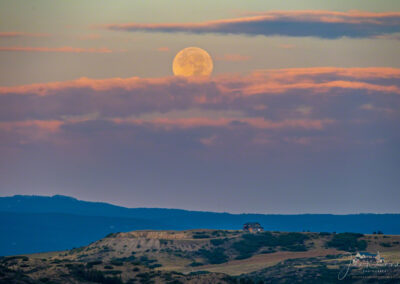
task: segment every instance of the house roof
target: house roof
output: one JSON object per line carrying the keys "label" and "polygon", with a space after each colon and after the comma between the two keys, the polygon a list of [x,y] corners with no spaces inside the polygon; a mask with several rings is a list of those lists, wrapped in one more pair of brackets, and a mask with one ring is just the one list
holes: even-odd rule
{"label": "house roof", "polygon": [[373,254],[368,252],[359,252],[360,255],[369,256],[375,256],[373,257],[377,256],[377,254]]}
{"label": "house roof", "polygon": [[260,223],[256,222],[249,222],[244,224],[246,227],[246,225],[249,226],[260,226]]}

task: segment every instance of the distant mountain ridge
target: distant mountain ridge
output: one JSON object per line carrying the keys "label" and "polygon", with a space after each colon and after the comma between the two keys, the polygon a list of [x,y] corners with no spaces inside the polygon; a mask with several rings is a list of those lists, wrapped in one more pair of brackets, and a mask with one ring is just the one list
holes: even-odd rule
{"label": "distant mountain ridge", "polygon": [[86,245],[113,232],[150,229],[155,230],[182,230],[203,228],[212,229],[240,229],[245,222],[253,221],[261,223],[266,230],[277,231],[305,231],[348,232],[371,233],[379,230],[387,234],[400,234],[400,214],[359,214],[343,215],[321,214],[282,215],[274,214],[237,214],[155,208],[127,208],[106,203],[82,201],[74,198],[60,195],[50,196],[36,196],[17,195],[9,197],[0,197],[0,255],[7,255],[69,249],[73,247]]}
{"label": "distant mountain ridge", "polygon": [[135,216],[140,213],[143,216],[152,218],[156,214],[168,212],[175,214],[185,212],[185,210],[177,209],[142,208],[128,208],[103,202],[82,201],[72,197],[61,195],[48,196],[26,195],[16,195],[9,197],[0,197],[0,211],[27,213],[54,213],[52,212],[71,214],[93,216],[105,216],[120,217]]}

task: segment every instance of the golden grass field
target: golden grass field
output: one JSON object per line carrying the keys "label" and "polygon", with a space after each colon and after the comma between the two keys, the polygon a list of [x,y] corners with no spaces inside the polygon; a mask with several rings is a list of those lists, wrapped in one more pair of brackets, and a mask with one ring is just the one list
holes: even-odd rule
{"label": "golden grass field", "polygon": [[287,259],[306,258],[322,256],[338,254],[340,251],[333,249],[317,249],[303,252],[296,252],[282,251],[274,253],[268,254],[262,254],[256,255],[250,258],[241,260],[233,260],[226,263],[215,265],[208,265],[202,266],[192,270],[186,271],[184,272],[198,271],[205,270],[205,271],[225,273],[226,274],[236,276],[244,273],[248,273],[268,267],[276,264]]}

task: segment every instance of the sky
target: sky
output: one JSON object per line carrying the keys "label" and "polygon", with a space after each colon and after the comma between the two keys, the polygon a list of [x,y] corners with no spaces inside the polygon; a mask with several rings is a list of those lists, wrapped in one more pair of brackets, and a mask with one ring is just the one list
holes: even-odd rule
{"label": "sky", "polygon": [[[203,1],[164,0],[142,1],[137,0],[37,1],[0,1],[0,196],[20,194],[37,195],[63,194],[85,200],[103,201],[129,207],[155,207],[239,213],[245,212],[286,214],[309,213],[399,213],[400,193],[400,1],[394,0],[280,1],[207,0]],[[172,60],[181,49],[193,46],[206,50],[213,59],[214,69],[210,77],[179,77],[172,73]]]}

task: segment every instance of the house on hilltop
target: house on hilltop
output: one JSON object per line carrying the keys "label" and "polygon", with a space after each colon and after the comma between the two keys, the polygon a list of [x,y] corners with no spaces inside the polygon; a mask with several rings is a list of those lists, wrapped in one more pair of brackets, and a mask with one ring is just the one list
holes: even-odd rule
{"label": "house on hilltop", "polygon": [[360,266],[372,264],[380,264],[384,263],[384,258],[380,256],[379,250],[376,255],[368,252],[358,252],[352,262],[353,262],[354,265]]}
{"label": "house on hilltop", "polygon": [[243,231],[251,233],[255,233],[262,232],[264,231],[263,227],[257,222],[248,222],[243,225]]}

